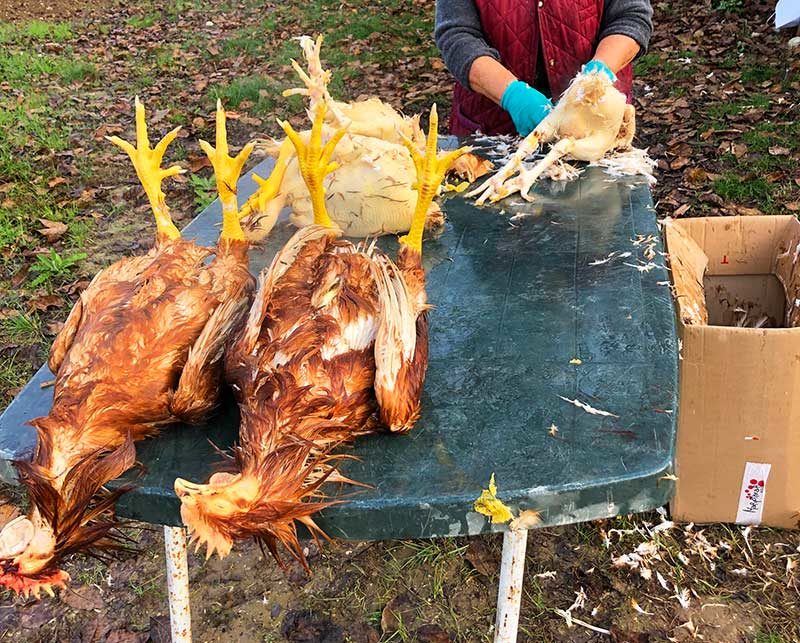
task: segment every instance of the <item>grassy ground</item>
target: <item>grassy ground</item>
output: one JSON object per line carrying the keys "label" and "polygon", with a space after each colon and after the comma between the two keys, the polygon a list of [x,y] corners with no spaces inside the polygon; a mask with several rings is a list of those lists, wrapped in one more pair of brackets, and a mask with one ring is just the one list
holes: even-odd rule
{"label": "grassy ground", "polygon": [[[328,36],[324,60],[337,74],[330,90],[345,99],[375,93],[410,114],[434,102],[446,107],[451,82],[431,43],[432,5],[418,0],[279,2],[184,0],[172,3],[97,3],[78,14],[70,2],[16,3],[1,1],[0,26],[0,407],[4,406],[38,365],[78,293],[97,270],[118,256],[145,251],[151,242],[151,225],[142,195],[126,159],[103,139],[107,134],[132,135],[132,96],[138,92],[147,103],[153,128],[162,132],[180,123],[185,129],[170,154],[191,171],[167,190],[178,223],[185,223],[213,197],[211,175],[195,142],[213,135],[213,104],[219,96],[233,112],[231,141],[277,134],[274,117],[302,118],[300,101],[280,98],[280,91],[296,84],[288,59],[299,54],[291,36],[322,31]],[[797,534],[768,530],[655,528],[663,519],[656,515],[535,532],[531,536],[522,615],[523,641],[592,641],[604,637],[578,625],[570,628],[555,610],[572,608],[574,617],[612,631],[616,641],[682,640],[784,642],[799,641],[796,565],[800,547]],[[797,122],[798,64],[768,25],[769,6],[726,0],[723,8],[685,2],[656,4],[657,26],[650,52],[637,62],[639,139],[662,164],[656,194],[661,215],[796,212],[800,195],[800,130]],[[243,546],[226,562],[191,560],[196,640],[395,641],[490,641],[500,542],[495,538],[431,542],[340,543],[312,553],[313,577],[294,567],[285,575],[253,547]],[[7,599],[0,607],[0,632],[7,641],[163,641],[167,613],[163,561],[157,532],[137,532],[143,552],[107,566],[81,558],[72,563],[73,588],[59,599],[34,602]]]}

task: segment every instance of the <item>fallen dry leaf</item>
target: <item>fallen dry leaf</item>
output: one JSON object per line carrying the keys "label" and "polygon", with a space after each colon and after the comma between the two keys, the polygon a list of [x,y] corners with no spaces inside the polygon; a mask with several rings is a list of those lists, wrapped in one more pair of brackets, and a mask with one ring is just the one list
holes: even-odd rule
{"label": "fallen dry leaf", "polygon": [[690,159],[687,157],[680,157],[672,161],[669,165],[669,169],[674,171],[682,169],[690,163]]}
{"label": "fallen dry leaf", "polygon": [[102,609],[105,605],[101,595],[100,590],[93,586],[86,585],[69,587],[59,595],[62,602],[72,608],[78,610],[89,610]]}
{"label": "fallen dry leaf", "polygon": [[[112,622],[107,614],[98,614],[93,620],[83,627],[83,631],[81,637],[81,643],[105,643],[106,637],[112,626]],[[155,642],[162,643],[164,642]]]}
{"label": "fallen dry leaf", "polygon": [[741,158],[747,153],[748,149],[746,145],[742,143],[731,143],[730,150],[738,160]]}
{"label": "fallen dry leaf", "polygon": [[450,643],[453,641],[453,637],[445,630],[439,626],[434,624],[426,624],[414,631],[412,640],[421,643]]}
{"label": "fallen dry leaf", "polygon": [[107,123],[102,125],[94,132],[93,136],[95,140],[101,140],[108,136],[121,134],[124,132],[124,128],[121,124],[115,123]]}
{"label": "fallen dry leaf", "polygon": [[466,559],[478,573],[483,576],[490,577],[497,571],[499,563],[497,559],[492,553],[487,544],[485,539],[479,538],[470,538],[465,555]]}
{"label": "fallen dry leaf", "polygon": [[401,626],[407,627],[413,618],[414,612],[411,595],[407,593],[403,593],[390,600],[384,608],[381,615],[381,629],[384,635],[393,634],[399,630]]}
{"label": "fallen dry leaf", "polygon": [[211,162],[207,156],[205,154],[201,155],[190,155],[187,160],[188,160],[189,168],[192,172],[197,172],[202,169],[207,167],[211,167]]}
{"label": "fallen dry leaf", "polygon": [[773,146],[768,149],[770,155],[775,156],[787,156],[791,154],[791,150],[789,148],[778,146]]}
{"label": "fallen dry leaf", "polygon": [[26,279],[30,269],[30,264],[25,264],[12,276],[10,282],[12,287],[16,288],[20,286]]}
{"label": "fallen dry leaf", "polygon": [[695,185],[701,184],[706,181],[708,177],[706,171],[699,167],[693,167],[687,169],[685,174],[688,182]]}
{"label": "fallen dry leaf", "polygon": [[40,218],[39,221],[44,227],[37,231],[44,236],[49,243],[53,243],[61,239],[65,235],[68,230],[68,226],[65,223],[53,221],[48,219]]}
{"label": "fallen dry leaf", "polygon": [[45,311],[49,308],[62,306],[64,302],[63,298],[58,295],[44,295],[32,299],[28,301],[28,308],[31,310]]}
{"label": "fallen dry leaf", "polygon": [[146,633],[138,632],[122,629],[109,631],[104,643],[144,643],[149,640],[149,635]]}
{"label": "fallen dry leaf", "polygon": [[685,203],[678,208],[674,211],[673,216],[674,218],[678,218],[682,216],[689,210],[691,206],[689,203]]}

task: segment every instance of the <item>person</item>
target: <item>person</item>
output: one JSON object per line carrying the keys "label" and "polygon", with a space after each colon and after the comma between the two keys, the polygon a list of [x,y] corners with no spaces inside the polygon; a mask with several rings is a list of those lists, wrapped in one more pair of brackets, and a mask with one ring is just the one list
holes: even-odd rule
{"label": "person", "polygon": [[632,61],[646,51],[652,31],[652,10],[649,0],[437,0],[434,37],[446,66],[456,79],[450,122],[450,133],[461,136],[479,132],[490,135],[518,133],[525,136],[543,119],[552,107],[551,97],[557,99],[581,70],[606,73],[631,103],[632,95]]}

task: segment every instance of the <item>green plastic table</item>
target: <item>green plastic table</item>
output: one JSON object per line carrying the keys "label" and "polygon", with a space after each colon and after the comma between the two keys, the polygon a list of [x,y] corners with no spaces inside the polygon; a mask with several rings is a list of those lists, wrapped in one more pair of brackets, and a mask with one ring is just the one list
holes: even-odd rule
{"label": "green plastic table", "polygon": [[[650,191],[642,178],[612,178],[599,168],[590,167],[574,182],[559,185],[546,181],[537,187],[534,204],[514,196],[494,206],[479,207],[459,195],[445,197],[442,206],[448,220],[442,236],[425,242],[423,251],[430,303],[430,358],[420,422],[408,436],[376,435],[360,438],[349,451],[359,459],[342,462],[343,474],[375,487],[367,490],[342,489],[349,502],[325,510],[317,522],[331,536],[346,539],[385,539],[460,536],[507,530],[473,511],[473,503],[494,473],[501,499],[516,511],[533,508],[541,513],[542,525],[573,523],[656,508],[669,501],[673,483],[661,478],[672,471],[676,409],[677,346],[672,305]],[[211,443],[225,449],[236,441],[239,415],[230,401],[206,427],[167,427],[159,437],[137,444],[137,455],[147,468],[138,488],[120,499],[119,515],[166,526],[169,559],[177,565],[170,594],[173,622],[188,614],[188,585],[185,598],[175,575],[186,569],[184,537],[172,484],[177,476],[204,482],[218,458]],[[53,377],[44,365],[0,417],[0,480],[15,481],[9,460],[25,455],[34,444],[35,431],[24,423],[48,411],[53,393],[40,385]],[[501,595],[521,582],[526,532],[506,531],[496,640],[503,640],[501,631],[516,632],[519,604],[508,613]],[[216,201],[184,229],[184,235],[209,245],[215,244],[222,214]],[[251,251],[251,269],[257,274],[295,230],[281,219],[268,240]],[[249,174],[239,183],[241,201],[256,188]],[[398,245],[395,238],[382,238],[379,244],[391,253]],[[268,159],[253,170],[267,177],[272,161]],[[576,404],[584,404],[612,415],[597,415]]]}

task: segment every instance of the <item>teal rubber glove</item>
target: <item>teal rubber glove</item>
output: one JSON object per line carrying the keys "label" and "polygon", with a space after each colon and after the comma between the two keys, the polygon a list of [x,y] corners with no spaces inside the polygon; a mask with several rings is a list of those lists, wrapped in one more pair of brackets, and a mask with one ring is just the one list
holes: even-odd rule
{"label": "teal rubber glove", "polygon": [[526,137],[547,115],[553,107],[551,102],[546,96],[523,81],[517,80],[508,85],[502,96],[500,104],[502,108],[508,112],[519,134]]}
{"label": "teal rubber glove", "polygon": [[597,59],[593,59],[584,65],[581,70],[582,73],[603,72],[613,83],[617,80],[616,76],[605,63]]}

